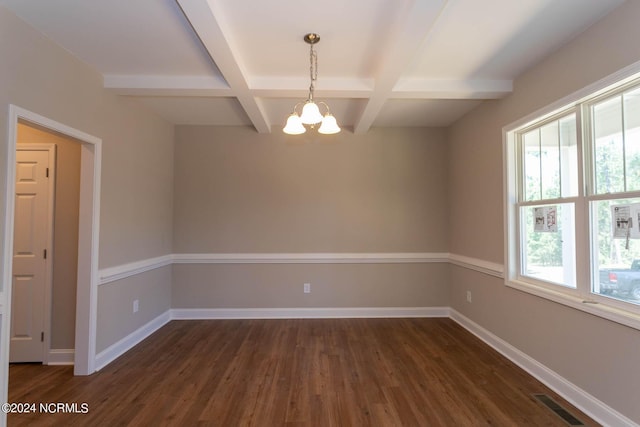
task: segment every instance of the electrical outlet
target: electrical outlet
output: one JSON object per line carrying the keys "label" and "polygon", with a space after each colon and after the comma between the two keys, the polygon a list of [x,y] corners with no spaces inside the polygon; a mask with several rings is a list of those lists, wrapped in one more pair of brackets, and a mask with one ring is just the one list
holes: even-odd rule
{"label": "electrical outlet", "polygon": [[133,313],[137,313],[139,310],[139,300],[137,299],[133,301]]}
{"label": "electrical outlet", "polygon": [[472,296],[471,291],[467,291],[466,298],[468,303],[471,303],[472,301]]}
{"label": "electrical outlet", "polygon": [[304,283],[303,287],[304,291],[304,293],[310,293],[311,291],[311,284],[309,283]]}

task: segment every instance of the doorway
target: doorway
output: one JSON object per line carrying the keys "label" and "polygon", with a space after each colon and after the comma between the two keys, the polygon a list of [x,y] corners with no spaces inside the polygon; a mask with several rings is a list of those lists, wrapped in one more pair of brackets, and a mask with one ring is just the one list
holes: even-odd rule
{"label": "doorway", "polygon": [[41,362],[48,365],[74,364],[74,345],[77,279],[79,196],[81,143],[68,137],[20,120],[18,125],[16,161],[16,191],[14,225],[12,308],[10,362]]}
{"label": "doorway", "polygon": [[[10,322],[4,319],[11,319],[11,304],[6,304],[12,300],[12,256],[14,220],[15,175],[17,127],[20,121],[27,122],[73,139],[80,143],[80,181],[78,241],[77,278],[75,318],[75,332],[74,375],[89,375],[95,371],[95,353],[98,269],[98,252],[100,193],[101,139],[14,105],[9,105],[9,129],[6,184],[5,193],[5,234],[3,256],[3,303],[0,366],[6,373],[2,381],[7,381],[9,350]],[[7,391],[7,384],[0,384],[0,394]]]}

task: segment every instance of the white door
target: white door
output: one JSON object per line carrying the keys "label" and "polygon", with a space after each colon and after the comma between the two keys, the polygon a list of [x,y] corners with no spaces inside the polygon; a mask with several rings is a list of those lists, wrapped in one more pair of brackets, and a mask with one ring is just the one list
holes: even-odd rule
{"label": "white door", "polygon": [[48,149],[18,148],[16,152],[16,183],[15,206],[12,290],[10,362],[41,362],[45,360],[45,345],[44,334],[48,323],[46,317],[50,310],[46,306],[49,300],[47,293],[50,288],[49,280],[51,280],[49,268],[51,256],[52,203],[53,189],[52,185],[55,145]]}

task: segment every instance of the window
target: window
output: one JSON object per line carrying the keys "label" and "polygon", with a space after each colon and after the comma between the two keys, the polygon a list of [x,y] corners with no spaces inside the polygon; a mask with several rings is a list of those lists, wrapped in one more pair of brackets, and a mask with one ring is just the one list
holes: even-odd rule
{"label": "window", "polygon": [[570,112],[517,132],[519,159],[521,166],[521,178],[518,204],[521,239],[521,276],[573,288],[576,288],[575,249],[575,198],[578,194],[578,165],[576,127],[576,113]]}
{"label": "window", "polygon": [[547,113],[508,127],[505,131],[507,182],[506,188],[507,210],[506,284],[511,286],[621,322],[640,329],[640,80],[629,79],[591,94],[585,94],[576,101]]}

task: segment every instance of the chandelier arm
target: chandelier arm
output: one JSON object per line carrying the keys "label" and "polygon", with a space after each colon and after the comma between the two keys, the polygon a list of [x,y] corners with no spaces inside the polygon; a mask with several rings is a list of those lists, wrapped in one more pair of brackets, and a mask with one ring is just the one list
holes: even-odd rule
{"label": "chandelier arm", "polygon": [[303,104],[303,102],[298,102],[294,107],[292,111],[292,114],[294,114],[294,113],[299,115],[296,110],[297,108]]}
{"label": "chandelier arm", "polygon": [[330,109],[328,105],[328,104],[323,101],[318,101],[317,104],[320,105],[320,104],[324,105],[327,110],[327,113],[330,114],[331,114]]}

